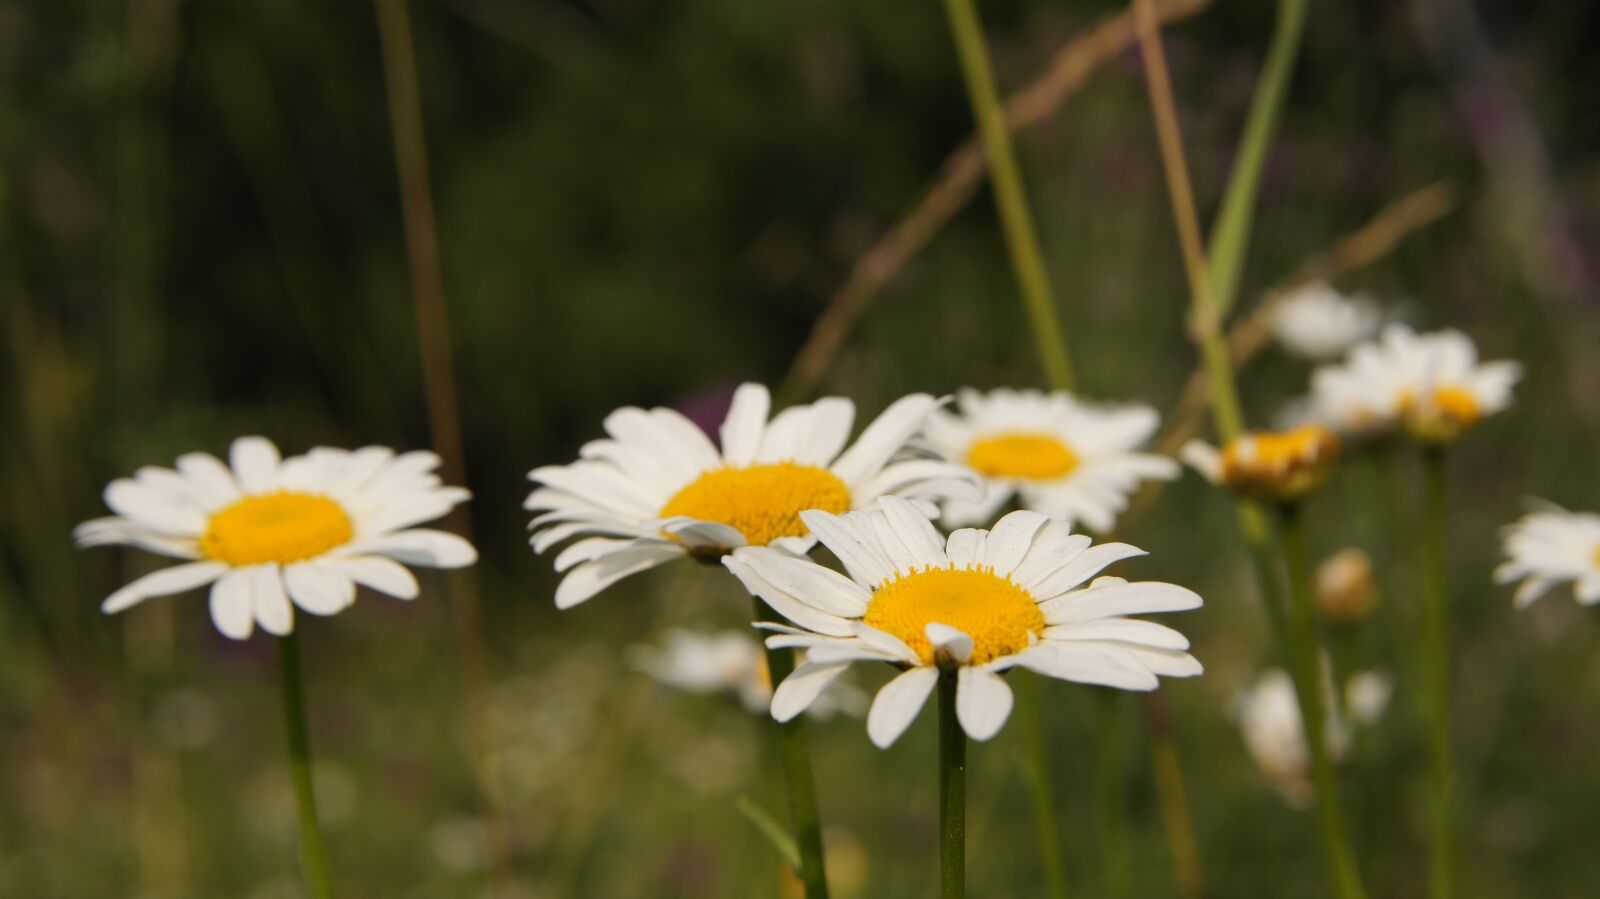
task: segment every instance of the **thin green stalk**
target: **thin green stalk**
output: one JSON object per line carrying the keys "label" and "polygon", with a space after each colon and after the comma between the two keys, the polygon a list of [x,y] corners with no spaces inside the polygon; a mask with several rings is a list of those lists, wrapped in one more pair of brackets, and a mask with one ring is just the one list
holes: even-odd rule
{"label": "thin green stalk", "polygon": [[957,719],[956,711],[957,675],[955,669],[940,672],[938,684],[940,779],[939,783],[941,899],[962,899],[965,895],[965,806],[966,736]]}
{"label": "thin green stalk", "polygon": [[1445,541],[1447,506],[1447,467],[1444,447],[1430,446],[1424,450],[1425,486],[1425,520],[1422,561],[1424,614],[1423,651],[1430,744],[1431,781],[1430,798],[1432,841],[1430,860],[1430,896],[1434,899],[1448,899],[1452,892],[1453,832],[1451,794],[1454,782],[1451,736],[1451,689],[1450,632],[1446,592]]}
{"label": "thin green stalk", "polygon": [[1252,227],[1255,202],[1267,153],[1274,139],[1305,27],[1308,0],[1279,0],[1274,33],[1265,64],[1256,84],[1251,106],[1221,207],[1210,236],[1209,270],[1212,295],[1219,318],[1225,318],[1233,306]]}
{"label": "thin green stalk", "polygon": [[972,0],[943,0],[981,142],[989,164],[993,192],[1009,254],[1049,382],[1057,389],[1072,390],[1075,384],[1066,344],[1059,324],[1056,305],[995,83],[980,18]]}
{"label": "thin green stalk", "polygon": [[1096,691],[1097,770],[1099,775],[1097,786],[1103,889],[1103,895],[1110,897],[1127,896],[1129,889],[1129,857],[1126,830],[1124,767],[1122,763],[1124,750],[1121,744],[1122,718],[1122,695],[1117,690]]}
{"label": "thin green stalk", "polygon": [[1061,849],[1062,841],[1039,706],[1039,677],[1029,672],[1021,672],[1013,681],[1016,698],[1016,714],[1020,717],[1024,740],[1028,777],[1039,845],[1048,895],[1054,899],[1064,899],[1067,894],[1067,882]]}
{"label": "thin green stalk", "polygon": [[1153,759],[1159,803],[1171,853],[1180,896],[1186,899],[1199,899],[1204,893],[1204,884],[1198,844],[1188,803],[1181,761],[1167,718],[1162,694],[1158,691],[1144,695],[1144,705],[1151,734]]}
{"label": "thin green stalk", "polygon": [[[798,874],[804,886],[806,899],[827,899],[828,893],[820,820],[813,773],[808,752],[805,717],[801,715],[783,723],[773,722],[778,738],[780,758],[800,860]],[[766,648],[766,654],[771,684],[780,684],[794,669],[793,650]],[[753,597],[756,621],[767,620],[766,611],[760,600]]]}
{"label": "thin green stalk", "polygon": [[1313,779],[1317,794],[1318,815],[1326,858],[1339,896],[1343,899],[1362,899],[1365,895],[1357,863],[1343,824],[1339,792],[1325,736],[1326,712],[1324,707],[1318,641],[1309,568],[1307,562],[1303,526],[1298,505],[1281,505],[1279,520],[1284,554],[1291,590],[1291,600],[1286,609],[1290,666],[1301,714],[1304,736],[1312,764]]}
{"label": "thin green stalk", "polygon": [[304,708],[304,696],[301,678],[297,633],[292,632],[278,639],[280,678],[290,769],[296,795],[301,836],[302,862],[308,889],[314,899],[328,899],[332,896],[321,829],[319,823],[312,777],[310,752]]}

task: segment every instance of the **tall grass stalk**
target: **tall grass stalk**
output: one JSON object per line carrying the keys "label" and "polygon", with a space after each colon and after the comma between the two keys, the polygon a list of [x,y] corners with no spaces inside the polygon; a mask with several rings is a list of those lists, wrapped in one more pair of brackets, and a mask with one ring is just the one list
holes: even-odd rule
{"label": "tall grass stalk", "polygon": [[1311,762],[1324,852],[1340,899],[1365,899],[1356,857],[1344,827],[1339,790],[1328,748],[1326,732],[1327,712],[1323,700],[1323,681],[1313,595],[1301,511],[1298,503],[1279,506],[1279,525],[1291,596],[1285,615],[1291,673],[1301,713],[1303,733]]}
{"label": "tall grass stalk", "polygon": [[1430,794],[1431,846],[1429,871],[1431,899],[1448,899],[1452,892],[1453,832],[1451,795],[1454,785],[1452,741],[1450,639],[1445,563],[1448,473],[1445,448],[1430,445],[1424,449],[1425,519],[1422,542],[1423,612],[1423,658],[1430,745]]}
{"label": "tall grass stalk", "polygon": [[308,890],[313,899],[331,899],[332,895],[322,833],[318,816],[312,773],[311,756],[307,731],[297,632],[292,632],[278,639],[280,679],[290,772],[296,798],[301,839],[302,866]]}

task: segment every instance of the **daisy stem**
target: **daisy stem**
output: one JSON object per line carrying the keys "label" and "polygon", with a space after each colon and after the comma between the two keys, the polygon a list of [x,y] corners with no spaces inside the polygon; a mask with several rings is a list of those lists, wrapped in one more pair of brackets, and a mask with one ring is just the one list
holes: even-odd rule
{"label": "daisy stem", "polygon": [[1307,562],[1303,521],[1298,503],[1278,506],[1284,557],[1289,576],[1291,599],[1285,612],[1292,677],[1301,711],[1302,726],[1311,761],[1324,849],[1338,895],[1343,899],[1364,899],[1365,894],[1354,853],[1345,832],[1337,783],[1325,736],[1326,714],[1322,699],[1318,641],[1309,568]]}
{"label": "daisy stem", "polygon": [[1068,351],[1058,319],[1057,308],[1002,107],[994,81],[981,21],[972,0],[943,0],[949,26],[957,51],[969,99],[989,166],[992,188],[1011,262],[1049,383],[1057,389],[1072,390],[1075,383]]}
{"label": "daisy stem", "polygon": [[[774,722],[778,737],[780,760],[800,857],[800,866],[796,872],[804,885],[806,899],[828,899],[828,892],[819,813],[813,773],[808,751],[805,716],[799,715],[786,722]],[[795,668],[793,650],[765,648],[771,683],[775,685],[783,682]],[[766,611],[760,600],[753,598],[756,622],[767,620]]]}
{"label": "daisy stem", "polygon": [[301,836],[303,870],[312,899],[328,899],[332,896],[321,829],[319,824],[311,768],[311,757],[307,732],[297,633],[292,632],[278,639],[280,677],[290,769],[296,795]]}
{"label": "daisy stem", "polygon": [[1061,851],[1061,832],[1055,807],[1053,783],[1050,772],[1045,738],[1039,708],[1039,681],[1031,672],[1021,672],[1014,682],[1018,712],[1022,723],[1031,796],[1048,894],[1053,899],[1064,899],[1067,894],[1067,883]]}
{"label": "daisy stem", "polygon": [[956,714],[957,674],[955,670],[942,670],[938,682],[940,783],[939,781],[941,899],[962,899],[965,895],[965,803],[966,739]]}
{"label": "daisy stem", "polygon": [[1450,632],[1446,592],[1445,539],[1447,508],[1447,467],[1444,447],[1431,445],[1424,450],[1426,523],[1424,528],[1422,562],[1424,618],[1423,632],[1426,698],[1430,734],[1432,847],[1430,862],[1430,896],[1434,899],[1448,899],[1452,891],[1452,820],[1451,793],[1454,778],[1451,742],[1450,656],[1449,651]]}

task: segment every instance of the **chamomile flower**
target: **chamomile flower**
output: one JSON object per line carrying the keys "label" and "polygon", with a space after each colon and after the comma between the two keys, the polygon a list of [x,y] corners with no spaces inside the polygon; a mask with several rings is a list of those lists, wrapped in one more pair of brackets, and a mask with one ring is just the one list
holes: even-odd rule
{"label": "chamomile flower", "polygon": [[[1311,779],[1311,765],[1297,695],[1290,674],[1280,669],[1268,669],[1240,694],[1234,708],[1247,750],[1266,778],[1292,806],[1309,807],[1316,794]],[[1384,713],[1393,689],[1392,679],[1380,672],[1366,671],[1353,674],[1345,685],[1343,703],[1334,702],[1332,679],[1323,678],[1325,717],[1324,736],[1331,759],[1341,761],[1348,753],[1354,731],[1371,726]]]}
{"label": "chamomile flower", "polygon": [[1507,408],[1511,399],[1511,389],[1521,375],[1521,365],[1511,361],[1479,363],[1474,343],[1461,332],[1450,330],[1421,335],[1402,325],[1387,326],[1378,340],[1356,346],[1343,364],[1321,367],[1312,375],[1313,399],[1318,419],[1347,434],[1379,433],[1399,427],[1423,443],[1451,443],[1481,419]]}
{"label": "chamomile flower", "polygon": [[465,489],[443,486],[435,473],[440,459],[430,452],[396,453],[382,446],[354,450],[319,448],[285,459],[265,437],[241,437],[232,444],[228,466],[205,452],[180,456],[175,470],[150,466],[108,485],[103,498],[116,515],[83,523],[74,532],[80,546],[129,545],[186,561],[139,578],[111,595],[101,606],[106,613],[120,612],[144,600],[210,585],[210,613],[218,630],[232,639],[247,639],[256,624],[276,636],[293,631],[295,607],[316,615],[332,615],[352,605],[359,584],[405,600],[417,596],[418,584],[406,565],[451,568],[473,564],[477,554],[468,542],[453,534],[413,526],[442,516],[469,496]]}
{"label": "chamomile flower", "polygon": [[[687,692],[701,694],[725,694],[737,697],[748,712],[765,715],[768,711],[772,692],[771,676],[761,644],[748,629],[707,633],[675,628],[665,634],[661,646],[641,645],[631,651],[633,665],[663,685]],[[862,694],[845,684],[836,683],[807,710],[813,715],[825,717],[837,711],[858,712],[865,708]]]}
{"label": "chamomile flower", "polygon": [[575,464],[535,468],[528,477],[538,484],[523,506],[534,513],[531,544],[537,553],[578,535],[590,535],[569,545],[555,559],[555,569],[566,573],[554,596],[558,608],[571,608],[625,577],[684,556],[713,560],[739,546],[770,546],[801,554],[816,542],[798,514],[807,508],[838,512],[863,507],[880,495],[893,494],[926,500],[978,495],[974,475],[962,466],[927,458],[892,461],[940,401],[923,393],[894,402],[845,450],[855,411],[851,401],[834,397],[784,410],[768,421],[769,393],[758,384],[740,386],[720,430],[720,449],[694,424],[675,410],[626,407],[609,415],[603,424],[609,437],[585,444]]}
{"label": "chamomile flower", "polygon": [[1277,340],[1297,355],[1317,361],[1333,359],[1376,333],[1383,320],[1377,305],[1367,296],[1348,297],[1323,282],[1316,282],[1299,288],[1274,306],[1267,318],[1268,328]]}
{"label": "chamomile flower", "polygon": [[866,719],[869,737],[880,747],[891,745],[910,724],[945,670],[957,678],[956,713],[963,730],[976,741],[995,735],[1010,713],[1013,695],[1000,674],[1015,665],[1060,679],[1132,690],[1153,690],[1159,675],[1185,677],[1202,673],[1183,634],[1162,625],[1125,616],[1197,608],[1201,597],[1178,585],[1103,577],[1083,586],[1106,566],[1144,553],[1121,542],[1095,546],[1061,521],[1027,509],[1006,514],[991,530],[961,529],[944,539],[916,505],[896,497],[883,497],[869,510],[838,515],[816,509],[801,513],[807,525],[844,565],[848,577],[801,557],[762,547],[740,548],[722,561],[746,586],[797,627],[776,626],[767,646],[806,648],[808,660],[779,685],[771,702],[774,719],[786,721],[807,708],[850,664],[859,661],[884,661],[905,670],[878,692]]}
{"label": "chamomile flower", "polygon": [[1231,441],[1221,450],[1199,441],[1190,441],[1181,451],[1182,458],[1211,482],[1237,493],[1265,501],[1294,502],[1318,488],[1331,473],[1338,459],[1339,441],[1332,431],[1320,425],[1310,424],[1283,431],[1256,431],[1245,434]]}
{"label": "chamomile flower", "polygon": [[1505,530],[1503,538],[1504,551],[1509,558],[1495,570],[1495,580],[1501,584],[1522,581],[1514,596],[1516,608],[1525,608],[1558,584],[1572,582],[1576,600],[1583,605],[1593,605],[1600,601],[1600,514],[1570,512],[1553,507],[1526,516]]}
{"label": "chamomile flower", "polygon": [[1011,497],[1020,496],[1021,506],[1107,533],[1142,479],[1175,479],[1180,468],[1168,457],[1137,451],[1154,433],[1160,419],[1152,408],[1137,405],[1105,406],[1083,403],[1068,393],[1002,389],[984,393],[969,389],[959,392],[959,413],[936,409],[925,426],[923,441],[942,456],[965,463],[984,477],[985,493],[977,502],[955,499],[944,502],[942,521],[951,526],[987,524]]}

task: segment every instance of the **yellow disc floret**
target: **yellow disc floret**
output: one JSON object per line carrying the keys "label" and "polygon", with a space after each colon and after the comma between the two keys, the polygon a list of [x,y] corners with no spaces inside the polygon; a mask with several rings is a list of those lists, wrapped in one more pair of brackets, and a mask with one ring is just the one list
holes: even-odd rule
{"label": "yellow disc floret", "polygon": [[1412,391],[1401,396],[1400,407],[1408,432],[1421,441],[1431,443],[1445,443],[1453,441],[1482,418],[1482,408],[1474,394],[1460,387],[1447,385],[1433,389],[1423,401]]}
{"label": "yellow disc floret", "polygon": [[974,644],[970,664],[978,665],[1028,648],[1044,631],[1046,623],[1032,595],[1009,579],[998,576],[988,567],[957,568],[953,567],[924,569],[883,583],[874,593],[863,619],[864,623],[902,639],[928,666],[936,663],[934,649],[925,632],[927,624],[940,623],[970,635]]}
{"label": "yellow disc floret", "polygon": [[256,565],[271,562],[287,564],[318,556],[351,540],[354,532],[352,521],[340,504],[324,496],[292,492],[280,492],[243,498],[212,515],[199,541],[200,551],[205,557],[236,566]]}
{"label": "yellow disc floret", "polygon": [[819,467],[781,462],[743,467],[725,467],[706,471],[667,501],[660,513],[662,517],[682,516],[726,524],[738,530],[750,545],[765,545],[778,538],[803,536],[809,532],[799,517],[800,512],[811,509],[837,513],[850,510],[851,496],[848,487],[832,473]]}
{"label": "yellow disc floret", "polygon": [[967,451],[967,465],[985,476],[1031,480],[1050,480],[1064,477],[1077,467],[1079,460],[1076,453],[1056,437],[1044,433],[1016,431],[998,434],[977,440]]}
{"label": "yellow disc floret", "polygon": [[1331,472],[1338,458],[1339,441],[1332,431],[1320,425],[1306,425],[1282,432],[1251,432],[1232,441],[1224,448],[1221,459],[1221,480],[1224,485],[1237,492],[1267,500],[1283,502],[1297,500],[1322,484]]}

